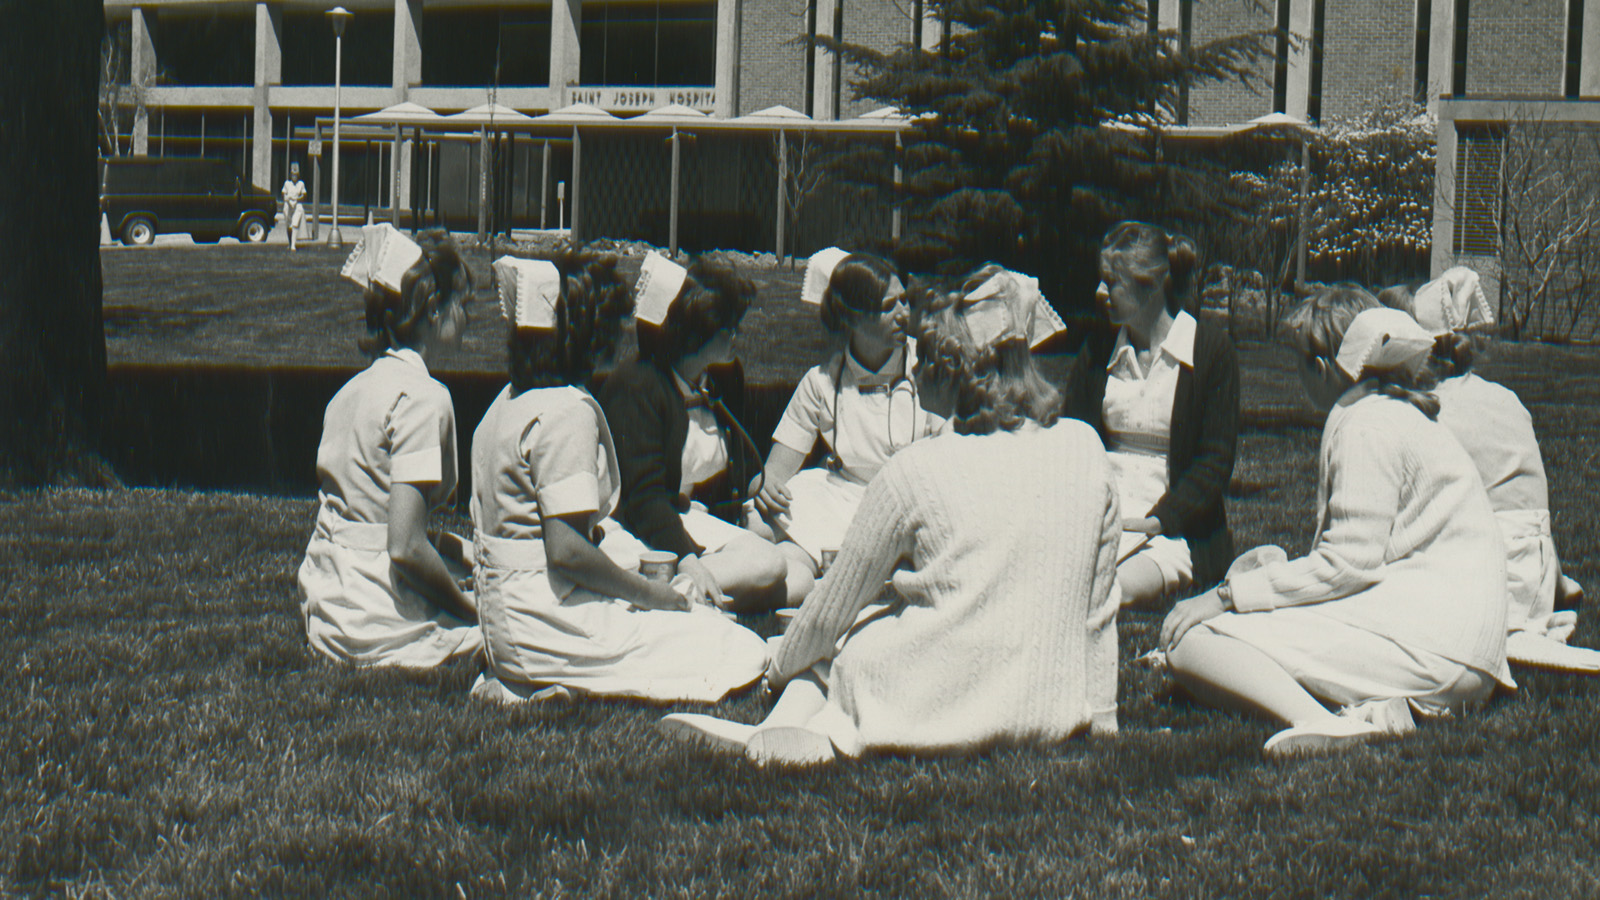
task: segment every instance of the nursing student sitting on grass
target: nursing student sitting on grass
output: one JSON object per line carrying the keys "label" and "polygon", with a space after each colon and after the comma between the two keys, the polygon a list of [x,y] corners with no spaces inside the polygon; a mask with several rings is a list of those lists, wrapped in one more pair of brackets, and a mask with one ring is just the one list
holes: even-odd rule
{"label": "nursing student sitting on grass", "polygon": [[1474,365],[1492,339],[1494,317],[1474,271],[1456,266],[1413,293],[1392,287],[1379,294],[1385,304],[1410,312],[1436,339],[1428,364],[1438,383],[1434,391],[1441,404],[1439,421],[1449,428],[1477,466],[1506,543],[1508,592],[1508,659],[1523,664],[1594,672],[1600,670],[1600,652],[1565,645],[1577,622],[1575,608],[1583,591],[1576,581],[1562,574],[1551,532],[1548,482],[1531,415],[1512,391],[1475,374]]}
{"label": "nursing student sitting on grass", "polygon": [[1506,556],[1491,506],[1471,458],[1437,417],[1439,409],[1425,366],[1434,338],[1402,311],[1380,308],[1371,294],[1352,286],[1327,288],[1302,303],[1285,321],[1285,336],[1295,350],[1306,395],[1327,417],[1320,450],[1316,533],[1309,554],[1292,560],[1276,548],[1259,548],[1238,560],[1220,586],[1177,604],[1162,625],[1161,641],[1176,679],[1203,701],[1260,712],[1288,726],[1265,742],[1268,757],[1337,749],[1413,728],[1412,712],[1437,716],[1489,698],[1506,672]]}
{"label": "nursing student sitting on grass", "polygon": [[513,326],[508,342],[510,382],[492,402],[473,438],[472,461],[477,596],[486,646],[486,669],[472,689],[473,696],[507,703],[577,694],[711,702],[758,679],[768,658],[763,640],[711,606],[694,604],[665,582],[648,580],[638,573],[642,544],[608,516],[619,500],[619,462],[606,418],[586,387],[597,362],[609,359],[620,325],[633,311],[628,285],[618,276],[615,257],[571,251],[553,262],[502,257],[493,267],[504,314]]}
{"label": "nursing student sitting on grass", "polygon": [[691,601],[708,599],[730,610],[757,612],[783,605],[787,564],[781,552],[766,539],[734,523],[743,519],[742,492],[760,461],[736,416],[743,403],[743,370],[733,350],[736,331],[755,291],[753,283],[723,262],[701,258],[686,269],[653,252],[645,259],[636,289],[638,358],[619,365],[607,378],[599,397],[618,450],[622,492],[617,516],[625,527],[653,549],[678,555],[678,573],[689,576]]}
{"label": "nursing student sitting on grass", "polygon": [[469,271],[446,232],[426,231],[416,243],[388,224],[365,227],[341,274],[364,287],[367,335],[357,343],[375,360],[338,391],[327,407],[317,458],[319,501],[315,528],[297,576],[310,646],[328,658],[364,665],[435,666],[449,659],[478,653],[483,643],[474,604],[426,533],[427,516],[452,501],[457,483],[454,409],[448,389],[428,374],[427,359],[441,349],[458,344],[466,322],[464,306],[473,291]]}
{"label": "nursing student sitting on grass", "polygon": [[1110,327],[1092,333],[1074,361],[1068,377],[1066,413],[1094,425],[1108,449],[1120,494],[1125,526],[1119,552],[1118,581],[1125,606],[1162,602],[1194,586],[1206,587],[1219,579],[1234,556],[1223,497],[1234,467],[1239,415],[1239,375],[1236,354],[1226,335],[1183,310],[1192,290],[1197,253],[1192,240],[1145,223],[1123,222],[1105,235],[1100,256],[1101,283],[1096,296]]}
{"label": "nursing student sitting on grass", "polygon": [[[788,561],[787,600],[794,607],[813,589],[825,549],[839,550],[844,534],[861,501],[866,486],[894,453],[938,431],[944,420],[924,410],[911,374],[915,359],[914,344],[905,337],[905,291],[899,275],[880,257],[828,248],[812,255],[807,265],[800,299],[819,308],[822,325],[830,334],[843,335],[843,346],[826,362],[807,371],[797,385],[775,431],[764,471],[752,485],[753,507],[760,517],[751,523],[752,530],[769,529]],[[800,468],[820,439],[827,450],[823,466]]]}
{"label": "nursing student sitting on grass", "polygon": [[[810,764],[875,751],[958,752],[1005,740],[1056,741],[1086,730],[1116,731],[1117,654],[1115,561],[1121,522],[1106,456],[1094,431],[1078,420],[1059,419],[1059,394],[1037,373],[1029,346],[1042,340],[1037,324],[1048,319],[1037,294],[1002,293],[969,300],[961,291],[939,292],[913,303],[912,330],[919,342],[915,375],[924,404],[951,420],[951,428],[896,452],[869,484],[834,566],[799,610],[767,672],[768,685],[781,695],[763,723],[754,726],[696,714],[669,714],[658,727],[667,734],[741,752],[757,763]],[[885,594],[885,581],[892,583],[893,601],[862,613]]]}

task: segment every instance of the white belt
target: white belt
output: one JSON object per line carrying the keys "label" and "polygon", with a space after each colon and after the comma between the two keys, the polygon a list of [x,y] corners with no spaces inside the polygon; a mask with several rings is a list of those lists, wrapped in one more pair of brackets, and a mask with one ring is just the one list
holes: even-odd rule
{"label": "white belt", "polygon": [[388,552],[388,524],[354,522],[344,519],[327,507],[322,507],[318,513],[314,535],[348,549],[366,552]]}
{"label": "white belt", "polygon": [[527,571],[541,571],[549,568],[544,543],[541,539],[512,539],[485,535],[480,532],[474,538],[475,560],[478,565],[504,570]]}

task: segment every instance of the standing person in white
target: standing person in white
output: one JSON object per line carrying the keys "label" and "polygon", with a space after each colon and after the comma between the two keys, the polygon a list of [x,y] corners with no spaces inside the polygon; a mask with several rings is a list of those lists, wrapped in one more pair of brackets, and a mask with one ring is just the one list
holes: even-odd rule
{"label": "standing person in white", "polygon": [[452,501],[457,481],[454,410],[448,389],[429,375],[426,358],[459,342],[472,286],[469,272],[446,232],[425,231],[415,243],[388,224],[367,226],[341,274],[365,287],[367,335],[358,343],[375,360],[338,391],[327,407],[318,455],[319,503],[315,528],[297,577],[310,646],[330,659],[363,665],[436,666],[452,658],[476,654],[482,643],[474,605],[426,533],[428,513]]}
{"label": "standing person in white", "polygon": [[[1475,465],[1437,417],[1438,401],[1420,389],[1432,380],[1422,370],[1434,338],[1403,312],[1383,308],[1359,287],[1334,287],[1313,295],[1285,319],[1285,334],[1298,352],[1302,382],[1313,405],[1328,412],[1319,459],[1318,525],[1310,554],[1291,560],[1278,548],[1258,548],[1240,559],[1218,587],[1177,604],[1164,622],[1161,639],[1176,678],[1202,700],[1266,713],[1290,726],[1265,742],[1268,757],[1334,749],[1412,728],[1411,711],[1439,714],[1488,698],[1508,672],[1505,663],[1506,578],[1503,544]],[[1344,708],[1345,716],[1332,713],[1323,702]]]}
{"label": "standing person in white", "polygon": [[581,694],[711,702],[758,679],[768,657],[763,640],[708,604],[690,604],[685,593],[638,574],[641,544],[607,516],[616,508],[621,484],[617,456],[605,415],[587,388],[596,363],[609,359],[622,321],[633,313],[629,289],[617,273],[615,257],[570,252],[555,263],[503,257],[493,265],[504,314],[513,325],[508,343],[510,381],[488,409],[473,438],[472,458],[476,593],[486,645],[486,668],[471,691],[475,697],[508,702]]}
{"label": "standing person in white", "polygon": [[[1036,371],[1028,346],[1040,311],[1003,294],[968,303],[958,290],[913,305],[912,329],[918,336],[917,377],[925,402],[951,420],[951,429],[896,453],[871,482],[835,565],[803,605],[766,674],[770,688],[782,692],[769,717],[755,726],[691,714],[669,714],[658,727],[666,734],[742,751],[756,763],[814,764],[873,750],[970,751],[1001,740],[1060,740],[1085,730],[1115,732],[1117,669],[1115,562],[1121,524],[1116,492],[1099,438],[1085,422],[1059,418],[1059,394]],[[870,616],[861,615],[891,580],[896,600]]]}
{"label": "standing person in white", "polygon": [[306,187],[300,176],[299,163],[291,163],[289,175],[281,189],[283,204],[282,214],[290,250],[297,251],[297,239],[298,233],[304,222],[304,214],[303,201],[307,193]]}
{"label": "standing person in white", "polygon": [[[868,483],[895,452],[938,431],[944,420],[922,408],[912,373],[915,357],[914,345],[905,338],[905,294],[901,279],[881,257],[829,248],[810,257],[800,299],[819,308],[822,325],[832,335],[844,334],[845,344],[828,361],[805,372],[796,388],[775,431],[763,474],[751,484],[752,506],[761,518],[750,523],[751,530],[771,534],[788,560],[787,603],[796,607],[814,587],[824,549],[838,550]],[[802,464],[820,439],[827,451],[824,465],[801,470]]]}
{"label": "standing person in white", "polygon": [[1582,591],[1572,579],[1563,577],[1551,534],[1548,483],[1531,415],[1511,390],[1478,376],[1472,369],[1492,333],[1494,317],[1475,271],[1455,266],[1408,297],[1402,305],[1423,327],[1438,336],[1428,365],[1439,381],[1434,391],[1441,404],[1439,421],[1450,429],[1477,466],[1506,543],[1508,587],[1508,658],[1519,663],[1600,670],[1600,653],[1564,645],[1576,623],[1576,612],[1555,612],[1557,600],[1575,601]]}

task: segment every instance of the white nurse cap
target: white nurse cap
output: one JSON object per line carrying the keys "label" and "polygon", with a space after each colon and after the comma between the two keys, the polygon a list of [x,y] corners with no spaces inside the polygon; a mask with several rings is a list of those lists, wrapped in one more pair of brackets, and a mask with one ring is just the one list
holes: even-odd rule
{"label": "white nurse cap", "polygon": [[640,320],[658,326],[663,323],[687,276],[687,270],[652,250],[645,256],[635,288],[636,317]]}
{"label": "white nurse cap", "polygon": [[1337,366],[1354,381],[1360,381],[1364,373],[1400,369],[1415,371],[1426,361],[1434,346],[1435,338],[1414,319],[1402,311],[1388,308],[1371,308],[1358,314],[1347,329],[1336,358]]}
{"label": "white nurse cap", "polygon": [[848,251],[835,247],[829,247],[818,251],[809,257],[802,282],[801,297],[802,301],[811,305],[820,305],[834,270],[843,259],[850,255]]}
{"label": "white nurse cap", "polygon": [[1008,270],[1001,269],[963,297],[963,315],[976,346],[983,347],[992,346],[1007,338],[1018,337],[1025,339],[1031,348],[1036,348],[1050,338],[1066,330],[1066,324],[1040,292],[1037,278]]}
{"label": "white nurse cap", "polygon": [[1495,321],[1493,313],[1481,289],[1478,273],[1460,265],[1447,270],[1438,278],[1422,286],[1413,297],[1413,315],[1423,327],[1437,334],[1452,331],[1478,330],[1492,326]]}
{"label": "white nurse cap", "polygon": [[401,290],[402,277],[423,255],[422,248],[390,223],[363,226],[358,242],[341,269],[341,276],[366,288],[375,284],[397,293]]}
{"label": "white nurse cap", "polygon": [[556,305],[560,292],[560,272],[550,261],[525,259],[506,255],[492,263],[503,316],[517,328],[552,330],[556,327]]}

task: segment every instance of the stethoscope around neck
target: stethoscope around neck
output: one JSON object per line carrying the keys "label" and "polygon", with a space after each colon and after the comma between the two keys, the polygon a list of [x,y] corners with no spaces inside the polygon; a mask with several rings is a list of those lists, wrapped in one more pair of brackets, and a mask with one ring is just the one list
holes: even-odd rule
{"label": "stethoscope around neck", "polygon": [[[923,436],[918,434],[918,414],[920,410],[920,401],[914,380],[905,374],[900,374],[887,385],[854,386],[858,394],[889,393],[888,408],[885,423],[887,443],[891,455]],[[845,467],[839,452],[839,410],[848,348],[841,352],[833,377],[832,433],[828,452],[823,461],[825,469],[838,475]],[[909,422],[906,440],[902,443],[896,441],[894,427],[897,398],[903,394],[910,403]],[[909,353],[904,359],[907,371],[911,366]]]}

